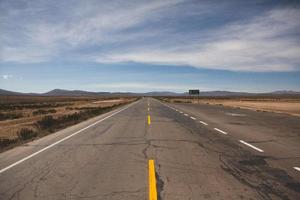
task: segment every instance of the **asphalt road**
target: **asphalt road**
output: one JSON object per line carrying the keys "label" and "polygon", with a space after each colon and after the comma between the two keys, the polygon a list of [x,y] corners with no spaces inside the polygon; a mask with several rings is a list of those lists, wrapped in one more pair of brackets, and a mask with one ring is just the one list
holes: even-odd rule
{"label": "asphalt road", "polygon": [[154,99],[144,98],[137,102],[63,130],[40,139],[0,154],[0,199],[98,199],[121,200],[148,199],[148,161],[152,158],[155,162],[156,182],[159,199],[179,200],[192,199],[198,200],[205,199],[300,199],[300,119],[286,115],[270,113],[261,113],[247,110],[230,108],[219,106],[183,104],[164,104]]}

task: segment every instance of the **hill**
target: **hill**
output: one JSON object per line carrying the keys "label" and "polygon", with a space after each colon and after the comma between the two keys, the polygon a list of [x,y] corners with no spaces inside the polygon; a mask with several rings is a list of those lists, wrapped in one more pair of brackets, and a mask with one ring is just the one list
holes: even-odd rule
{"label": "hill", "polygon": [[[2,89],[0,89],[0,95],[12,96],[15,95],[21,95],[44,96],[187,96],[190,94],[186,93],[178,93],[166,91],[157,91],[142,93],[120,92],[95,92],[79,90],[71,90],[55,89],[45,93],[25,93],[10,91]],[[266,93],[250,93],[242,92],[220,91],[206,91],[200,92],[200,96],[208,97],[210,96],[215,97],[238,96],[293,96],[297,95],[296,96],[300,95],[300,92],[296,91],[286,90],[279,90],[281,91],[277,91]]]}

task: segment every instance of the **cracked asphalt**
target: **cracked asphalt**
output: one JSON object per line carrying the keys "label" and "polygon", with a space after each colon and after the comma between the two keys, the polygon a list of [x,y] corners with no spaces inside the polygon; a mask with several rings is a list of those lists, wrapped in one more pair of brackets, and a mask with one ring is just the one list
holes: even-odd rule
{"label": "cracked asphalt", "polygon": [[[0,199],[70,199],[139,200],[148,199],[148,159],[154,159],[156,166],[157,187],[159,199],[167,200],[236,199],[300,199],[300,173],[291,167],[300,165],[300,149],[299,130],[300,122],[299,118],[279,114],[267,113],[258,113],[253,111],[206,105],[167,104],[195,118],[194,120],[168,107],[155,99],[143,98],[132,106],[77,134],[7,170],[0,174]],[[110,115],[113,111],[26,144],[0,154],[0,170],[56,142],[89,125]],[[265,149],[263,153],[257,152],[239,143],[238,138]],[[220,128],[227,131],[228,135],[223,135],[216,132],[214,127]],[[151,117],[151,125],[147,125],[147,117],[149,113]],[[197,120],[204,120],[208,125],[201,124]],[[229,115],[225,113],[238,113],[235,115]],[[150,108],[148,112],[148,101]]]}

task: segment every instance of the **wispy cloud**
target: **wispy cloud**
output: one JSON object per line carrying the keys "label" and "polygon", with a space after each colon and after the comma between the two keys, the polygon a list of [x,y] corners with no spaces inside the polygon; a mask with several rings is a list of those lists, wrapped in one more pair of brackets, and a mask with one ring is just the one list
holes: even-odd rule
{"label": "wispy cloud", "polygon": [[199,88],[199,85],[195,85],[175,84],[155,83],[148,83],[132,82],[129,82],[125,83],[108,83],[94,84],[89,86],[100,90],[119,91],[186,91],[190,88]]}
{"label": "wispy cloud", "polygon": [[[71,2],[65,3],[59,3],[57,7],[50,4],[38,2],[21,2],[22,5],[6,2],[2,2],[1,9],[2,13],[1,18],[1,28],[2,32],[0,39],[2,44],[1,51],[1,61],[8,62],[41,62],[53,59],[57,56],[60,57],[64,54],[74,50],[87,47],[90,45],[101,45],[105,43],[119,42],[123,40],[128,40],[128,34],[123,37],[118,36],[118,38],[110,37],[112,33],[118,35],[120,31],[133,27],[143,22],[145,22],[159,10],[180,2],[178,1],[154,1],[147,3],[139,1],[135,2],[130,2],[126,4],[118,2],[107,3],[105,2],[91,1],[88,3],[78,2],[71,5]],[[138,33],[133,33],[130,37],[136,37]],[[62,13],[62,6],[64,8]]]}
{"label": "wispy cloud", "polygon": [[1,75],[1,78],[5,80],[7,80],[13,77],[14,76],[10,75],[4,74],[5,75]]}
{"label": "wispy cloud", "polygon": [[[229,19],[223,22],[224,15],[228,12],[232,12],[232,8],[227,5],[204,2],[182,1],[114,1],[110,2],[104,1],[61,1],[57,2],[29,1],[20,2],[2,1],[0,6],[1,34],[0,39],[1,45],[0,49],[1,53],[0,62],[24,63],[47,62],[53,62],[59,60],[84,61],[104,63],[119,63],[130,62],[187,66],[199,68],[218,69],[236,71],[289,71],[300,70],[300,40],[299,36],[300,24],[300,9],[289,7],[271,7],[259,13],[253,11],[253,14],[239,19]],[[209,24],[212,18],[219,22],[215,25]],[[242,10],[248,5],[241,5]]]}
{"label": "wispy cloud", "polygon": [[299,70],[300,60],[300,39],[298,35],[300,28],[300,23],[296,20],[300,18],[300,11],[297,9],[282,9],[278,10],[273,10],[267,13],[262,16],[256,17],[248,21],[235,22],[219,29],[209,30],[204,35],[210,35],[208,42],[201,39],[190,40],[186,36],[186,43],[179,46],[175,42],[168,47],[162,48],[158,45],[149,49],[145,46],[140,46],[135,49],[127,49],[119,53],[111,52],[103,56],[96,58],[99,62],[103,61],[108,62],[125,62],[132,61],[137,62],[181,65],[186,65],[203,68],[221,69],[237,71],[286,71]]}

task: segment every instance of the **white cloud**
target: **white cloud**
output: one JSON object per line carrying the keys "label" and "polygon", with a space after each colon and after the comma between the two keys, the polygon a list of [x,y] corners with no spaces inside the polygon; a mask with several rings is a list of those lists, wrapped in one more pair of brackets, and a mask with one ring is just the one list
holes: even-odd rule
{"label": "white cloud", "polygon": [[190,88],[197,88],[200,86],[194,85],[189,85],[181,84],[175,85],[177,84],[168,85],[170,84],[156,83],[150,83],[130,82],[128,83],[107,83],[109,84],[104,83],[91,85],[91,87],[103,90],[108,90],[113,91],[111,90],[120,91],[134,91],[132,90],[149,91],[186,91]]}
{"label": "white cloud", "polygon": [[27,63],[37,63],[41,62],[46,61],[50,58],[48,57],[54,54],[50,49],[41,49],[37,47],[3,47],[1,50],[1,60],[4,62],[8,62]]}
{"label": "white cloud", "polygon": [[[37,5],[28,3],[28,7],[21,10],[16,9],[0,16],[1,22],[1,29],[3,34],[0,37],[0,42],[3,44],[0,50],[1,54],[0,61],[5,62],[30,63],[41,62],[47,61],[52,59],[56,56],[63,57],[62,55],[76,49],[93,45],[100,45],[106,43],[123,41],[138,36],[142,36],[138,33],[134,33],[130,36],[126,35],[122,36],[118,32],[135,26],[150,19],[157,12],[163,9],[176,4],[182,0],[153,1],[146,3],[141,1],[124,3],[115,2],[113,3],[99,2],[97,1],[88,3],[79,1],[73,4],[67,4],[68,8],[63,9],[63,16],[58,15],[59,19],[55,20],[55,10],[48,10],[47,6],[52,7],[49,5]],[[49,16],[43,19],[44,12],[54,12]],[[117,37],[110,37],[115,33]],[[43,15],[38,17],[35,13]],[[19,32],[15,32],[17,26]],[[144,33],[140,33],[144,35],[150,35]],[[15,20],[19,18],[19,22]]]}
{"label": "white cloud", "polygon": [[222,25],[218,28],[209,28],[180,30],[184,24],[176,23],[178,15],[186,15],[190,17],[201,18],[204,22],[212,15],[219,13],[222,18],[222,7],[202,2],[191,6],[187,2],[171,1],[135,1],[117,2],[79,1],[72,4],[61,0],[57,6],[47,3],[28,3],[25,9],[7,8],[0,17],[2,34],[0,36],[1,45],[0,50],[1,54],[0,61],[22,63],[49,62],[59,59],[64,59],[99,62],[103,63],[130,62],[175,65],[187,65],[199,68],[218,69],[236,71],[289,71],[300,70],[300,40],[299,36],[300,24],[300,10],[296,8],[281,8],[270,10],[251,19],[243,19]]}
{"label": "white cloud", "polygon": [[3,79],[7,80],[13,77],[12,75],[8,75],[4,74],[6,75],[1,75],[2,79]]}
{"label": "white cloud", "polygon": [[95,58],[99,62],[126,62],[131,61],[145,63],[153,63],[173,65],[188,65],[201,68],[220,69],[236,71],[288,71],[299,70],[300,64],[300,45],[298,37],[292,35],[295,31],[300,30],[300,23],[296,20],[300,18],[300,13],[298,9],[283,9],[281,10],[274,10],[268,13],[263,16],[257,17],[248,22],[242,22],[223,27],[219,29],[208,32],[211,36],[209,41],[203,41],[200,39],[191,42],[187,39],[187,43],[177,47],[175,43],[176,48],[166,48],[162,49],[159,45],[151,49],[141,46],[135,49],[127,49],[125,53],[122,51],[118,53],[112,52]]}

